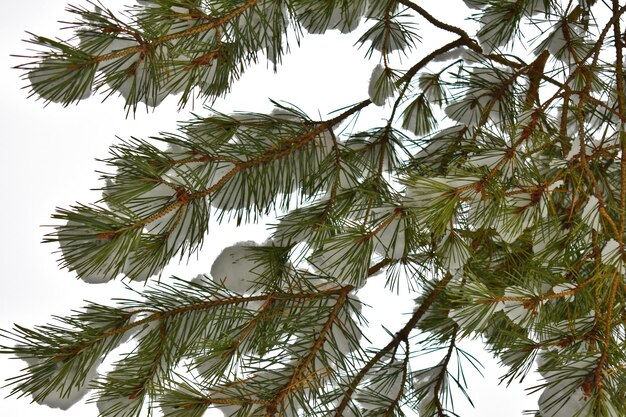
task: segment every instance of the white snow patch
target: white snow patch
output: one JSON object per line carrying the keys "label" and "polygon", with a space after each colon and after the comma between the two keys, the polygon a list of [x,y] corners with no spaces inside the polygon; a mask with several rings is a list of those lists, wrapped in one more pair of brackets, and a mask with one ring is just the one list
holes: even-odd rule
{"label": "white snow patch", "polygon": [[[95,284],[106,283],[117,276],[113,274],[114,266],[114,261],[110,257],[97,268],[90,267],[93,262],[89,262],[85,259],[81,260],[77,260],[73,263],[68,265],[68,268],[75,271],[78,276],[86,283]],[[59,245],[65,261],[68,262],[68,255],[82,245],[90,245],[95,242],[98,246],[106,243],[106,239],[99,239],[94,236],[81,238],[76,231],[71,229],[79,226],[79,222],[69,221],[59,233],[58,238]]]}
{"label": "white snow patch", "polygon": [[[67,410],[82,399],[88,391],[89,383],[97,376],[97,369],[100,364],[98,360],[87,372],[84,382],[81,386],[76,386],[72,381],[76,380],[77,376],[75,370],[70,370],[67,375],[63,380],[69,382],[66,384],[62,384],[51,392],[43,399],[35,401],[39,404],[53,408],[57,408],[63,410]],[[24,357],[20,357],[31,366],[37,366],[45,361],[36,358]],[[64,362],[60,361],[55,364],[55,371],[62,372]],[[34,397],[42,393],[46,388],[44,387],[37,390],[33,393]]]}
{"label": "white snow patch", "polygon": [[580,26],[575,24],[565,23],[567,26],[568,35],[571,41],[569,48],[564,29],[564,23],[562,20],[553,24],[552,31],[534,51],[534,53],[538,54],[544,50],[548,50],[552,56],[562,61],[570,62],[573,58],[570,48],[577,52],[578,58],[582,57],[581,52],[578,47],[584,34],[584,29]]}
{"label": "white snow patch", "polygon": [[251,253],[248,247],[258,245],[253,241],[242,241],[232,246],[225,248],[215,260],[211,268],[210,274],[215,282],[219,282],[226,288],[232,291],[240,293],[249,293],[253,292],[253,286],[257,290],[255,282],[258,280],[260,271],[258,263],[249,259]]}
{"label": "white snow patch", "polygon": [[370,78],[368,90],[369,97],[373,104],[380,106],[384,106],[388,98],[393,97],[393,91],[385,87],[386,82],[384,74],[385,70],[381,64],[378,64],[373,70]]}
{"label": "white snow patch", "polygon": [[[562,293],[573,290],[577,288],[576,284],[570,283],[564,283],[556,285],[552,288],[553,293],[556,294]],[[562,297],[562,299],[568,302],[570,302],[574,301],[575,297],[575,293],[573,293],[566,296]]]}
{"label": "white snow patch", "polygon": [[[362,17],[366,11],[367,2],[359,1],[349,2],[335,1],[330,17],[326,16],[325,11],[316,13],[307,14],[306,12],[314,2],[310,2],[308,7],[304,4],[296,7],[295,11],[298,16],[298,21],[303,28],[310,34],[322,34],[329,30],[335,29],[343,33],[349,33],[356,29],[360,23]],[[313,8],[320,9],[318,5]]]}
{"label": "white snow patch", "polygon": [[[374,241],[374,252],[375,252],[387,258],[398,259],[403,258],[406,244],[406,238],[405,233],[406,225],[401,215],[398,215],[373,237]],[[396,207],[389,207],[387,208],[376,208],[371,211],[373,224],[378,224],[383,223],[395,214]]]}
{"label": "white snow patch", "polygon": [[[59,90],[67,90],[69,95],[69,90],[75,90],[78,85],[74,82],[72,82],[73,74],[70,68],[70,63],[58,58],[45,58],[40,62],[38,66],[32,69],[28,73],[28,78],[34,92],[46,100],[58,103],[64,101],[65,94],[61,94],[56,97],[53,95],[58,94]],[[81,83],[82,89],[72,94],[76,94],[78,100],[87,99],[91,94],[91,81],[89,82]],[[63,87],[63,84],[69,83],[71,87]]]}
{"label": "white snow patch", "polygon": [[[364,409],[369,410],[380,408],[382,403],[390,403],[396,399],[402,390],[403,384],[402,384],[404,369],[404,361],[394,360],[389,363],[386,363],[379,368],[369,373],[366,381],[362,384],[363,388],[357,390],[355,398]],[[371,393],[375,393],[376,397],[372,397]]]}
{"label": "white snow patch", "polygon": [[[361,259],[355,259],[354,253],[354,246],[347,243],[339,244],[331,244],[323,248],[312,256],[309,260],[314,269],[335,279],[341,285],[353,285],[357,287],[361,287],[365,284],[367,276],[367,268],[362,268],[361,262],[369,261],[369,256],[367,260]],[[367,244],[354,242],[354,245]]]}
{"label": "white snow patch", "polygon": [[[589,401],[589,397],[585,395],[581,387],[583,378],[585,378],[593,368],[598,359],[597,357],[593,356],[571,363],[567,364],[558,371],[545,371],[543,376],[547,381],[553,383],[544,388],[538,402],[540,414],[544,417],[570,417],[576,415],[585,415],[584,408],[591,406],[593,402]],[[573,383],[578,385],[577,389],[572,390]]]}
{"label": "white snow patch", "polygon": [[619,243],[613,239],[610,239],[606,244],[602,250],[601,255],[603,262],[608,263],[612,262],[615,258],[619,255],[620,251]]}
{"label": "white snow patch", "polygon": [[[507,300],[502,303],[504,303],[503,310],[507,317],[513,322],[523,327],[527,325],[529,321],[533,318],[535,311],[530,309],[525,306],[523,301],[515,301]],[[533,296],[529,294],[527,289],[517,286],[513,286],[505,289],[504,297],[511,297],[527,299]]]}
{"label": "white snow patch", "polygon": [[433,400],[435,396],[435,381],[439,376],[442,370],[440,365],[429,369],[416,372],[413,383],[414,385],[414,389],[418,391],[426,390],[418,405],[418,415],[427,415],[426,411],[428,406]]}

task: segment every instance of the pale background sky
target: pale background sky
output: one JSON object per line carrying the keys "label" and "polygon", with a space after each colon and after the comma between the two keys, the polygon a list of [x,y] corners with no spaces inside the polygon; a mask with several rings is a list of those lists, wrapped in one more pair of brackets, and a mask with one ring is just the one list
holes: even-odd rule
{"label": "pale background sky", "polygon": [[[32,0],[27,2],[11,2],[3,5],[5,20],[0,28],[0,118],[3,134],[0,156],[0,177],[4,179],[0,219],[0,328],[9,329],[15,323],[29,327],[50,322],[50,315],[65,315],[84,304],[84,299],[106,303],[111,297],[125,297],[122,282],[116,281],[103,285],[90,285],[76,279],[74,275],[56,267],[55,245],[39,243],[50,229],[41,225],[51,224],[50,216],[56,207],[67,207],[77,201],[88,203],[99,199],[99,193],[89,190],[99,186],[95,170],[105,168],[93,159],[107,157],[109,146],[117,141],[116,137],[146,137],[162,131],[174,131],[177,122],[189,119],[191,110],[206,115],[200,104],[177,112],[176,99],[171,97],[153,111],[139,110],[135,118],[126,119],[121,98],[112,98],[103,103],[98,95],[69,108],[52,104],[44,108],[43,102],[27,97],[26,82],[20,79],[20,71],[9,68],[26,61],[9,54],[26,54],[25,30],[49,37],[60,36],[58,20],[67,20],[64,1]],[[292,54],[285,57],[283,66],[277,75],[263,65],[249,71],[235,84],[229,98],[215,102],[214,108],[223,112],[238,110],[268,112],[272,109],[267,97],[296,104],[311,115],[322,114],[367,98],[367,82],[375,63],[363,60],[364,51],[352,47],[358,34],[341,35],[333,30],[332,35],[305,37],[299,50],[294,42]],[[470,393],[477,407],[473,410],[459,397],[457,411],[463,417],[520,417],[524,409],[535,408],[536,397],[528,400],[519,385],[497,386],[498,368],[477,342],[468,342],[465,346],[487,366],[484,379],[474,375],[470,382]],[[175,262],[165,270],[162,280],[173,274],[189,279],[200,273],[208,273],[212,260],[223,247],[241,240],[263,240],[267,234],[263,225],[249,225],[239,228],[215,224],[198,259],[181,265]],[[406,297],[398,299],[388,291],[378,291],[375,286],[360,297],[369,304],[382,307],[375,311],[365,312],[371,318],[372,328],[368,335],[382,347],[389,340],[379,328],[383,322],[392,330],[399,328],[406,319],[398,314],[411,311],[412,301]],[[45,417],[94,417],[98,414],[95,405],[79,403],[66,412],[31,403],[29,398],[4,398],[10,393],[7,387],[0,390],[0,416]],[[469,12],[461,1],[421,2],[434,14],[444,20],[461,22]],[[0,355],[0,381],[19,373],[25,362]],[[422,37],[437,42],[423,47],[426,54],[449,40],[424,22],[420,27]],[[370,126],[375,126],[385,113],[368,109],[360,118]],[[121,0],[105,0],[104,4],[114,11],[127,2]],[[77,0],[73,4],[86,4]]]}

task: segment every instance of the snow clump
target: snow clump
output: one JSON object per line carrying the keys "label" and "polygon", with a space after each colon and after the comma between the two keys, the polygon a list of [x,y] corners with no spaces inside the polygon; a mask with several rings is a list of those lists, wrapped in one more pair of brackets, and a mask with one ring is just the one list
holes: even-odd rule
{"label": "snow clump", "polygon": [[380,106],[384,106],[388,98],[392,97],[394,94],[394,88],[393,83],[389,76],[387,76],[385,68],[379,63],[373,70],[370,78],[368,90],[369,97],[373,104]]}
{"label": "snow clump", "polygon": [[438,365],[432,368],[414,372],[413,387],[419,394],[418,415],[429,415],[428,411],[435,397],[436,380],[440,377],[442,370],[441,365]]}
{"label": "snow clump", "polygon": [[[28,73],[28,78],[33,92],[37,94],[46,101],[57,103],[62,103],[69,102],[68,97],[76,97],[75,101],[86,99],[91,95],[91,87],[93,79],[93,73],[89,80],[78,83],[72,81],[74,74],[70,62],[57,58],[46,58],[41,61],[37,67],[31,69]],[[72,88],[65,87],[69,83]]]}
{"label": "snow clump", "polygon": [[529,292],[527,288],[516,286],[512,286],[505,289],[504,298],[517,298],[520,300],[505,300],[504,303],[503,310],[507,317],[514,323],[524,327],[532,320],[537,313],[535,309],[541,305],[542,301],[539,301],[537,305],[526,304],[526,300],[535,299],[535,295]]}
{"label": "snow clump", "polygon": [[[552,289],[552,290],[554,294],[558,294],[568,292],[576,289],[577,288],[576,284],[572,283],[563,283],[561,284],[555,285]],[[575,295],[575,293],[571,293],[562,297],[562,299],[568,302],[570,302],[574,301]]]}
{"label": "snow clump", "polygon": [[569,363],[559,367],[559,370],[542,371],[541,368],[547,361],[539,355],[538,358],[538,363],[545,362],[539,365],[541,373],[548,384],[544,389],[538,401],[539,410],[542,417],[569,417],[577,415],[586,415],[584,409],[592,405],[594,401],[589,401],[590,396],[584,392],[582,385],[583,380],[593,368],[598,360],[595,356],[582,359],[576,362]]}
{"label": "snow clump", "polygon": [[404,362],[397,360],[388,361],[383,359],[379,362],[380,366],[369,373],[366,382],[356,392],[356,399],[363,408],[367,410],[372,410],[384,407],[394,401],[400,395],[403,388],[404,366]]}
{"label": "snow clump", "polygon": [[464,97],[459,100],[452,103],[446,107],[445,112],[450,119],[467,126],[476,126],[482,121],[485,112],[489,109],[488,116],[495,124],[499,123],[501,119],[500,115],[506,113],[505,94],[511,92],[509,86],[506,91],[501,91],[501,86],[505,86],[505,81],[509,76],[507,68],[497,69],[485,67],[474,67],[469,77],[468,88]]}
{"label": "snow clump", "polygon": [[569,22],[559,21],[552,26],[553,29],[547,37],[534,51],[536,55],[547,49],[554,58],[562,61],[569,62],[573,60],[575,55],[579,60],[584,54],[584,42],[583,38],[584,34],[584,30],[582,26],[574,23]]}
{"label": "snow clump", "polygon": [[[86,394],[88,390],[90,382],[97,376],[97,369],[101,362],[97,360],[92,367],[86,371],[85,377],[81,379],[76,373],[76,369],[70,369],[68,373],[62,379],[67,382],[56,383],[57,387],[46,394],[45,398],[33,400],[38,404],[45,405],[52,408],[57,408],[62,410],[66,410],[81,400]],[[28,363],[29,367],[47,367],[44,363],[51,360],[44,360],[32,357],[20,357]],[[57,381],[55,380],[61,373],[65,372],[65,367],[63,361],[55,361],[53,365],[55,374],[47,382]],[[45,391],[46,386],[38,388],[32,394],[34,399]],[[83,382],[80,386],[76,383],[69,383],[72,381],[79,381]]]}
{"label": "snow clump", "polygon": [[[327,244],[311,256],[308,260],[315,270],[323,274],[333,278],[341,285],[351,285],[358,287],[365,285],[368,267],[371,255],[371,245],[367,242],[359,242],[353,241],[351,245],[348,240],[353,238],[350,236],[337,235],[334,240]],[[361,245],[367,245],[366,250],[369,248],[370,252],[361,251]]]}
{"label": "snow clump", "polygon": [[226,288],[237,293],[252,293],[259,289],[258,281],[261,271],[258,261],[249,259],[252,254],[251,247],[259,246],[253,241],[243,241],[235,244],[224,249],[215,260],[211,268],[210,274],[215,282],[220,283]]}
{"label": "snow clump", "polygon": [[[378,232],[374,237],[374,252],[385,257],[395,259],[399,259],[404,256],[406,241],[405,230],[406,232],[406,224],[401,215],[398,215],[386,224],[383,229]],[[394,215],[396,210],[400,210],[396,207],[384,207],[372,209],[372,223],[381,225]]]}
{"label": "snow clump", "polygon": [[304,2],[295,9],[299,24],[310,34],[322,34],[329,30],[335,29],[343,33],[349,33],[356,29],[360,23],[362,17],[366,12],[367,2],[350,0],[350,1],[343,0],[334,2],[335,5],[329,16],[325,2],[319,2],[315,1],[309,2]]}

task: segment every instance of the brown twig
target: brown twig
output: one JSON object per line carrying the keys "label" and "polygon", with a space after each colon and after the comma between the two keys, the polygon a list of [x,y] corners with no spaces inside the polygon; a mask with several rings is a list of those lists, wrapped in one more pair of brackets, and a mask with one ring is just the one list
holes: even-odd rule
{"label": "brown twig", "polygon": [[370,369],[386,355],[394,349],[404,340],[408,338],[411,332],[428,309],[435,301],[439,295],[445,288],[452,278],[452,274],[447,274],[435,287],[413,314],[411,318],[400,331],[399,330],[389,343],[375,354],[361,369],[353,379],[346,390],[342,399],[335,411],[334,417],[342,417],[343,413],[351,399],[358,386]]}
{"label": "brown twig", "polygon": [[94,57],[92,62],[101,62],[118,58],[123,56],[145,52],[146,49],[150,49],[154,47],[170,41],[199,34],[214,29],[218,28],[228,22],[235,17],[241,14],[262,0],[249,0],[248,2],[238,7],[221,17],[216,18],[205,24],[196,26],[182,31],[155,38],[144,42],[142,45],[125,49],[111,53]]}
{"label": "brown twig", "polygon": [[278,411],[279,406],[282,401],[293,389],[301,384],[305,372],[314,359],[318,352],[322,347],[331,329],[335,322],[340,311],[343,306],[352,287],[344,287],[339,294],[338,298],[326,322],[315,340],[313,345],[306,357],[299,361],[289,381],[283,386],[266,406],[266,410],[265,417],[273,417]]}

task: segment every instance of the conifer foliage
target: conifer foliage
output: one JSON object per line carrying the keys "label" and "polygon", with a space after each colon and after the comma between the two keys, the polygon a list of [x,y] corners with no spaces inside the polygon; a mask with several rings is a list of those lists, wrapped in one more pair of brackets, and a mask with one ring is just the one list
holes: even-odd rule
{"label": "conifer foliage", "polygon": [[[176,132],[145,140],[132,138],[111,147],[100,201],[57,210],[57,227],[46,239],[61,246],[61,264],[87,282],[101,283],[113,279],[150,280],[142,292],[111,305],[91,304],[46,326],[6,330],[4,351],[27,361],[27,371],[11,380],[14,395],[30,395],[37,402],[67,409],[89,391],[102,417],[146,416],[156,409],[171,417],[197,417],[214,408],[228,416],[454,416],[451,392],[465,394],[465,377],[452,368],[476,365],[457,343],[463,338],[480,338],[504,366],[502,380],[510,382],[537,370],[541,376],[537,417],[616,417],[626,415],[626,244],[626,97],[624,59],[626,5],[616,0],[464,0],[478,29],[473,34],[439,19],[425,1],[397,0],[143,0],[117,13],[94,1],[67,7],[73,16],[73,38],[63,41],[34,35],[31,41],[40,51],[24,68],[33,95],[47,101],[71,105],[97,92],[124,96],[127,112],[158,105],[166,96],[178,94],[181,107],[194,97],[210,103],[227,92],[249,65],[266,60],[279,71],[282,57],[303,35],[362,30],[357,44],[375,64],[362,102],[336,104],[342,109],[319,121],[294,106],[276,103],[274,112],[224,114],[212,109],[185,124]],[[240,223],[261,222],[268,213],[280,216],[267,243],[244,242],[225,248],[207,273],[193,279],[157,278],[171,259],[196,253],[208,233],[209,216]],[[386,344],[367,347],[358,290],[379,273],[386,274],[388,288],[414,291],[417,304],[405,324],[391,330]],[[356,133],[343,128],[367,106],[385,106],[388,121]],[[412,358],[424,352],[441,353],[429,367],[414,370]],[[454,37],[446,44],[421,32],[426,25]],[[112,368],[98,367],[110,354],[116,357]]]}

